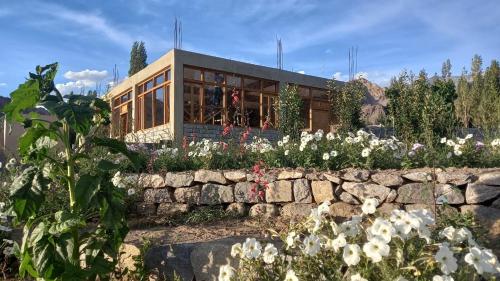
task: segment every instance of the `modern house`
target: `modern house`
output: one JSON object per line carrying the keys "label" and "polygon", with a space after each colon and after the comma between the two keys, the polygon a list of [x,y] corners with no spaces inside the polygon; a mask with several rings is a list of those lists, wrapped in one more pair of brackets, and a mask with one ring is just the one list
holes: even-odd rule
{"label": "modern house", "polygon": [[[271,139],[277,136],[276,131],[272,129],[280,122],[274,105],[277,101],[280,87],[287,84],[297,85],[303,101],[301,113],[305,130],[329,130],[330,122],[329,103],[326,89],[328,79],[206,55],[177,49],[172,49],[160,58],[114,87],[104,98],[109,101],[112,108],[112,136],[125,138],[128,142],[157,142],[163,140],[179,140],[186,136],[195,136],[199,138],[218,138],[225,124],[234,124],[241,127],[249,127]],[[258,129],[265,126],[270,128],[264,131]]]}

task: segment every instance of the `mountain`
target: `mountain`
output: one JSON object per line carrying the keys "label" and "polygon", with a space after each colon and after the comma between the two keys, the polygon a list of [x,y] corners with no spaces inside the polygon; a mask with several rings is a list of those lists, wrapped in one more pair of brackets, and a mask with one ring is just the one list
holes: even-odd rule
{"label": "mountain", "polygon": [[359,78],[359,80],[366,88],[365,98],[363,102],[362,111],[362,118],[366,125],[376,125],[380,123],[381,119],[385,117],[385,109],[387,106],[388,100],[385,94],[385,90],[380,86],[364,78]]}

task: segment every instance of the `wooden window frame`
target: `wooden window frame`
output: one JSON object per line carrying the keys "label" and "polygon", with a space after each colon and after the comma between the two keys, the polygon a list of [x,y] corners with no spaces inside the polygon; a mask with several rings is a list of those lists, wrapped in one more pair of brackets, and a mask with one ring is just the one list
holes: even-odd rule
{"label": "wooden window frame", "polygon": [[[170,122],[170,97],[171,93],[170,86],[173,82],[171,80],[167,80],[169,76],[167,72],[171,72],[171,67],[169,66],[161,70],[140,81],[140,82],[135,85],[137,93],[135,97],[136,104],[135,113],[136,118],[135,127],[135,132],[149,129],[167,124]],[[155,91],[160,88],[163,88],[164,111],[163,116],[164,120],[163,124],[156,125],[156,96]],[[145,114],[144,97],[151,93],[152,97],[151,118],[152,118],[151,122],[152,126],[148,128],[144,128],[145,120]],[[164,76],[164,80],[161,84],[156,84],[156,77],[161,74],[165,75]],[[144,92],[144,87],[149,81],[153,81],[153,87]]]}
{"label": "wooden window frame", "polygon": [[[192,79],[184,77],[183,80],[183,87],[186,83],[199,85],[201,90],[200,97],[200,119],[198,123],[205,124],[205,116],[204,112],[205,108],[205,86],[221,86],[223,93],[222,109],[223,111],[223,118],[222,122],[223,124],[229,120],[228,111],[230,101],[227,97],[229,91],[233,88],[239,89],[240,93],[240,107],[242,112],[245,112],[245,93],[246,91],[259,93],[259,123],[261,128],[264,124],[265,118],[263,115],[263,96],[275,95],[277,98],[279,94],[279,81],[276,81],[247,75],[236,73],[232,73],[215,69],[201,67],[189,65],[183,65],[183,74],[184,72],[184,68],[188,68],[197,70],[201,72],[201,80]],[[220,83],[205,81],[205,72],[207,71],[222,74],[224,77],[224,81]],[[260,84],[259,89],[254,89],[246,88],[244,82],[245,79],[251,79],[258,80]],[[240,80],[240,86],[236,87],[228,84],[228,77],[232,76],[237,76]],[[264,91],[264,82],[273,82],[275,85],[275,91]],[[190,112],[191,120],[185,122],[194,123],[193,114],[193,104]],[[277,120],[277,115],[275,119]],[[183,94],[184,96],[184,89]]]}
{"label": "wooden window frame", "polygon": [[[133,98],[132,88],[129,88],[111,99],[111,113],[112,119],[114,118],[118,118],[118,124],[119,128],[117,128],[119,133],[121,129],[121,127],[119,123],[121,116],[125,113],[122,113],[122,108],[131,105]],[[112,135],[116,137],[117,136],[114,132],[115,128],[114,129],[114,124],[115,120],[112,120],[111,125],[112,131]],[[129,132],[129,126],[128,121],[127,119],[127,123],[125,135],[132,132],[131,128]],[[128,100],[124,102],[121,102],[121,98],[126,95],[129,95]],[[119,111],[118,117],[114,115],[115,110]],[[115,101],[119,101],[121,103],[116,104]],[[128,111],[127,109],[127,113],[128,115]]]}

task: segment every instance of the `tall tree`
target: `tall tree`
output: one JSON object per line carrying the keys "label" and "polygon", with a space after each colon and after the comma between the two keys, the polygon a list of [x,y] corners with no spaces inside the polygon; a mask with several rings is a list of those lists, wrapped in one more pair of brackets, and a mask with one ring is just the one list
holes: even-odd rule
{"label": "tall tree", "polygon": [[442,70],[442,77],[443,79],[447,79],[451,78],[451,64],[450,59],[447,59],[444,63],[443,61]]}
{"label": "tall tree", "polygon": [[135,41],[132,46],[132,48],[130,54],[130,66],[129,70],[128,75],[131,76],[136,73],[143,69],[147,66],[147,54],[144,42],[140,41]]}
{"label": "tall tree", "polygon": [[280,132],[284,135],[289,135],[293,139],[298,139],[300,135],[300,131],[304,128],[304,121],[300,115],[302,104],[302,102],[297,86],[293,86],[287,84],[280,89],[277,105],[279,117],[278,128]]}
{"label": "tall tree", "polygon": [[367,88],[360,80],[353,80],[341,85],[333,79],[328,82],[328,88],[330,103],[331,119],[337,121],[340,126],[340,131],[353,131],[363,127],[363,122],[361,116],[361,109]]}
{"label": "tall tree", "polygon": [[462,126],[466,128],[470,127],[471,123],[472,116],[471,112],[473,105],[473,100],[470,94],[470,86],[467,79],[468,75],[466,70],[464,68],[460,77],[457,84],[457,97],[454,102],[455,108],[455,114],[458,120]]}
{"label": "tall tree", "polygon": [[483,85],[480,97],[478,108],[476,115],[476,125],[486,130],[496,129],[500,129],[500,69],[498,61],[493,60],[484,73],[483,81]]}

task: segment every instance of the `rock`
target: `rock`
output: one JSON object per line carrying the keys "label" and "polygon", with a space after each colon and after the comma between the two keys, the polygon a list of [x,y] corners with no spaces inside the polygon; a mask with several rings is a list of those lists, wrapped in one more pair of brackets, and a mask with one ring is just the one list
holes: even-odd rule
{"label": "rock", "polygon": [[462,204],[466,201],[461,191],[457,188],[456,188],[449,184],[438,184],[437,186],[436,184],[435,195],[437,199],[437,202],[440,202],[443,198],[447,204],[455,205],[458,204]]}
{"label": "rock", "polygon": [[334,183],[338,185],[340,185],[342,182],[341,178],[340,178],[336,175],[331,174],[327,173],[324,173],[323,175],[325,179]]}
{"label": "rock", "polygon": [[[269,183],[276,181],[277,177],[274,170],[270,173],[265,173],[260,179],[260,181],[265,181]],[[246,176],[247,177],[247,181],[251,182],[255,182],[256,179],[258,179],[258,177],[257,175],[248,173]]]}
{"label": "rock", "polygon": [[496,200],[492,202],[491,207],[493,207],[499,209],[500,209],[500,198],[496,199]]}
{"label": "rock", "polygon": [[388,203],[390,203],[394,202],[397,197],[397,191],[393,189],[392,188],[388,195],[386,199],[387,204]]}
{"label": "rock", "polygon": [[377,207],[377,211],[381,214],[388,216],[390,215],[392,211],[398,209],[398,210],[403,208],[401,204],[387,203],[383,203]]}
{"label": "rock", "polygon": [[200,204],[201,194],[201,186],[197,185],[198,186],[188,187],[176,188],[174,191],[174,197],[176,202],[182,203],[186,203],[192,205],[196,205]]}
{"label": "rock", "polygon": [[466,197],[466,202],[469,204],[475,204],[487,201],[495,198],[500,195],[500,186],[494,186],[486,185],[478,183],[472,183],[467,186],[465,195]]}
{"label": "rock", "polygon": [[488,233],[490,244],[488,247],[491,247],[495,254],[498,256],[500,255],[500,210],[495,208],[477,205],[465,205],[460,207],[461,213],[471,212],[481,224],[484,229],[488,231]]}
{"label": "rock", "polygon": [[174,244],[155,246],[154,244],[146,254],[144,259],[145,267],[155,272],[160,276],[157,280],[174,280],[174,272],[183,280],[194,280],[194,273],[191,264],[190,255],[193,249],[196,244],[192,243],[184,243],[180,244]]}
{"label": "rock", "polygon": [[324,176],[320,173],[316,172],[310,172],[305,175],[305,179],[312,181],[313,180],[324,180]]}
{"label": "rock", "polygon": [[413,203],[422,204],[430,204],[434,201],[432,184],[416,183],[411,183],[401,186],[398,190],[398,195],[395,202],[409,204]]}
{"label": "rock", "polygon": [[342,185],[342,189],[355,196],[362,201],[368,198],[378,198],[380,202],[384,201],[390,193],[391,189],[381,185],[373,184],[360,183],[350,182],[344,182]]}
{"label": "rock", "polygon": [[358,215],[361,214],[361,207],[358,205],[351,205],[344,202],[335,202],[330,205],[330,214],[338,218],[350,218],[354,215]]}
{"label": "rock", "polygon": [[141,174],[139,177],[138,183],[139,187],[146,188],[161,188],[165,187],[165,182],[164,177],[158,174]]}
{"label": "rock", "polygon": [[248,210],[247,206],[244,203],[236,202],[235,203],[228,204],[230,205],[226,208],[226,212],[232,213],[237,215],[240,216],[246,216],[248,211]]}
{"label": "rock", "polygon": [[136,246],[132,244],[127,243],[123,243],[120,247],[119,251],[120,255],[119,260],[119,264],[120,268],[127,269],[130,271],[135,271],[136,269],[135,262],[135,258],[141,255],[140,249]]}
{"label": "rock", "polygon": [[375,174],[371,175],[371,179],[376,183],[387,187],[398,186],[402,185],[403,183],[403,178],[398,175],[382,172],[380,172]]}
{"label": "rock", "polygon": [[173,202],[172,198],[172,194],[170,190],[167,188],[163,188],[165,189],[146,189],[144,192],[144,202],[147,203],[169,203]]}
{"label": "rock", "polygon": [[310,215],[311,211],[311,209],[315,207],[317,205],[313,204],[291,203],[284,205],[281,210],[281,216],[288,219],[301,219]]}
{"label": "rock", "polygon": [[343,192],[339,195],[339,199],[343,202],[353,205],[355,205],[360,204],[360,201],[354,197],[354,196],[347,192]]}
{"label": "rock", "polygon": [[149,203],[141,202],[136,205],[136,209],[138,214],[144,216],[152,216],[156,215],[157,208],[156,204],[152,203]]}
{"label": "rock", "polygon": [[189,206],[188,204],[174,203],[161,203],[158,207],[157,211],[157,215],[162,216],[171,216],[179,214],[188,212],[189,210]]}
{"label": "rock", "polygon": [[235,186],[234,193],[236,203],[237,202],[251,203],[255,203],[259,202],[259,198],[257,193],[256,184],[251,182],[238,182]]}
{"label": "rock", "polygon": [[201,192],[201,197],[200,204],[204,204],[213,205],[224,203],[230,203],[234,202],[234,195],[232,186],[221,185],[209,183],[204,185],[203,186]]}
{"label": "rock", "polygon": [[472,181],[472,174],[468,173],[460,172],[439,172],[441,173],[437,173],[437,181],[442,184],[443,184],[464,185]]}
{"label": "rock", "polygon": [[293,182],[293,192],[296,204],[297,203],[312,203],[312,194],[310,185],[308,180],[306,179],[298,179]]}
{"label": "rock", "polygon": [[344,180],[354,182],[363,182],[368,180],[370,176],[370,172],[368,170],[360,169],[349,169],[345,171],[341,178]]}
{"label": "rock", "polygon": [[277,206],[272,204],[259,203],[254,205],[250,208],[249,215],[251,217],[261,217],[268,218],[275,217],[279,214],[279,210]]}
{"label": "rock", "polygon": [[424,183],[432,181],[432,177],[429,173],[425,172],[413,172],[405,174],[404,173],[403,177],[411,181],[416,182]]}
{"label": "rock", "polygon": [[304,172],[299,170],[283,170],[278,174],[277,179],[279,180],[283,180],[298,179],[304,177]]}
{"label": "rock", "polygon": [[165,184],[168,186],[175,188],[183,187],[187,187],[191,186],[194,180],[192,173],[172,173],[170,172],[166,174],[165,179]]}
{"label": "rock", "polygon": [[220,266],[228,264],[234,268],[237,268],[239,263],[239,259],[232,258],[230,254],[232,246],[236,243],[244,243],[244,238],[227,238],[198,244],[193,248],[190,257],[191,264],[194,271],[195,280],[208,281],[213,281],[218,280]]}
{"label": "rock", "polygon": [[290,181],[284,180],[280,180],[269,184],[269,188],[265,191],[265,194],[266,202],[291,202],[293,201],[292,190],[292,184]]}
{"label": "rock", "polygon": [[326,201],[330,201],[335,199],[334,193],[334,189],[333,184],[329,181],[312,181],[311,184],[312,192],[314,199],[314,200],[317,204],[322,203]]}
{"label": "rock", "polygon": [[493,185],[500,186],[500,171],[494,171],[492,172],[491,172],[480,174],[477,182],[482,184],[489,185]]}
{"label": "rock", "polygon": [[239,182],[246,181],[247,177],[246,176],[246,172],[242,170],[234,170],[232,171],[225,171],[223,174],[226,179],[233,182]]}
{"label": "rock", "polygon": [[222,184],[226,184],[227,182],[226,178],[223,176],[222,172],[207,170],[199,170],[195,172],[194,181],[204,183],[208,183],[210,182]]}

